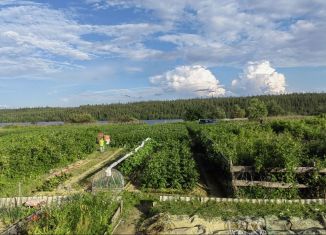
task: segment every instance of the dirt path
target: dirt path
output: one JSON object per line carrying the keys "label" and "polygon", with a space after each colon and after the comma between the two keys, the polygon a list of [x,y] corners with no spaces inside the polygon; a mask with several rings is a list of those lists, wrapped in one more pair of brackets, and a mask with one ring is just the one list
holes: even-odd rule
{"label": "dirt path", "polygon": [[203,159],[201,155],[199,153],[196,157],[202,179],[207,186],[207,187],[209,190],[209,194],[210,196],[219,197],[223,197],[225,196],[221,186],[218,181],[215,177],[216,177],[213,170],[210,166],[206,165],[208,164],[201,159]]}
{"label": "dirt path", "polygon": [[73,163],[66,167],[59,169],[57,169],[50,174],[47,178],[48,179],[52,177],[58,176],[64,173],[71,175],[68,180],[64,182],[56,189],[49,192],[37,192],[38,195],[66,194],[66,193],[73,192],[80,190],[83,188],[78,188],[77,183],[82,180],[86,178],[90,175],[94,173],[119,157],[119,154],[122,152],[123,148],[115,149],[110,149],[103,153],[98,152],[91,154],[85,159]]}
{"label": "dirt path", "polygon": [[143,214],[138,208],[134,207],[133,208],[129,213],[127,217],[128,218],[123,219],[115,230],[113,234],[115,235],[128,234],[137,234],[137,225]]}
{"label": "dirt path", "polygon": [[65,182],[65,185],[69,184],[71,185],[78,182],[83,179],[107,165],[107,164],[113,160],[118,157],[119,153],[124,149],[120,148],[116,150],[113,153],[109,151],[109,152],[102,153],[98,159],[97,157],[97,161],[92,161],[90,165],[89,161],[88,164],[84,164],[83,167],[79,167],[78,169],[75,169],[73,173],[77,174]]}

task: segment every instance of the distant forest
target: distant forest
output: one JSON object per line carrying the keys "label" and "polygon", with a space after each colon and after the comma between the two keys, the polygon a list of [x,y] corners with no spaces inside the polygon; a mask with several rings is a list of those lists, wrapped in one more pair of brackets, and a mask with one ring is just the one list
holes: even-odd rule
{"label": "distant forest", "polygon": [[27,122],[50,121],[79,122],[86,122],[98,120],[121,121],[160,119],[184,119],[209,118],[239,118],[248,116],[248,106],[251,100],[255,98],[259,100],[266,106],[269,116],[288,115],[316,115],[326,113],[326,93],[307,93],[301,94],[295,93],[293,94],[257,96],[251,97],[202,98],[167,101],[153,101],[120,104],[83,105],[78,107],[66,108],[42,107],[36,108],[6,109],[0,110],[0,122]]}

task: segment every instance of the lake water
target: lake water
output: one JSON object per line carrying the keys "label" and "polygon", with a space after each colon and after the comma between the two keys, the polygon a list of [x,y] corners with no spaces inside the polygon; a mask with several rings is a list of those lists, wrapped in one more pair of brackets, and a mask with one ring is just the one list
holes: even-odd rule
{"label": "lake water", "polygon": [[54,126],[63,125],[64,123],[65,122],[57,121],[52,121],[50,122],[34,122],[36,123],[28,122],[21,122],[11,123],[13,122],[9,123],[0,123],[0,127],[8,126],[12,125],[19,126],[30,126],[34,125],[39,126]]}
{"label": "lake water", "polygon": [[185,121],[182,119],[161,119],[159,120],[140,120],[143,122],[150,125],[158,124],[171,123],[177,123]]}

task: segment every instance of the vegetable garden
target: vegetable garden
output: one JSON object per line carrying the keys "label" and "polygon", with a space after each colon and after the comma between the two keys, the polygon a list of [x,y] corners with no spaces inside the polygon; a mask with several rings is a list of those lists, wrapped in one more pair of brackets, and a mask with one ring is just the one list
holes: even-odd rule
{"label": "vegetable garden", "polygon": [[185,140],[182,141],[178,140],[168,140],[162,143],[157,142],[153,140],[146,144],[144,148],[139,151],[132,157],[128,159],[121,165],[120,169],[124,175],[128,175],[135,182],[141,185],[142,188],[162,189],[166,188],[177,189],[184,189],[188,190],[193,188],[198,180],[198,173],[196,168],[196,164],[191,154],[189,141]]}
{"label": "vegetable garden", "polygon": [[326,118],[309,118],[311,119],[284,121],[271,121],[264,124],[259,124],[255,122],[224,122],[211,126],[190,125],[189,128],[195,141],[205,152],[206,160],[212,163],[216,167],[216,171],[220,173],[221,180],[231,196],[262,198],[266,198],[270,197],[279,198],[318,197],[325,197],[326,187],[326,158]]}
{"label": "vegetable garden", "polygon": [[318,117],[299,120],[274,120],[260,124],[256,122],[220,122],[214,125],[201,125],[192,123],[165,124],[152,126],[141,124],[113,124],[104,126],[92,125],[71,125],[52,127],[30,127],[8,128],[1,134],[0,151],[0,195],[17,195],[17,186],[18,182],[26,183],[47,173],[52,169],[64,166],[83,158],[97,149],[96,136],[99,131],[111,134],[111,147],[124,147],[128,150],[132,148],[148,137],[153,139],[145,147],[121,164],[118,169],[134,183],[142,189],[169,189],[187,192],[195,186],[199,179],[199,175],[192,149],[194,145],[202,149],[204,161],[209,162],[216,170],[219,180],[230,196],[261,198],[273,197],[275,198],[324,197],[326,181],[325,175],[326,161],[326,118]]}
{"label": "vegetable garden", "polygon": [[[110,134],[112,138],[111,147],[119,147],[132,148],[145,138],[150,137],[159,143],[161,147],[157,148],[154,159],[163,159],[159,157],[162,152],[167,150],[171,153],[167,154],[165,159],[172,157],[168,162],[172,162],[174,158],[176,164],[180,161],[184,163],[189,161],[195,178],[197,177],[195,166],[188,148],[189,144],[188,132],[185,126],[181,124],[171,124],[150,126],[149,125],[134,125],[124,125],[90,126],[74,125],[54,127],[20,127],[19,131],[15,128],[8,128],[1,138],[0,149],[0,195],[17,195],[18,191],[17,188],[18,182],[27,183],[32,180],[45,174],[54,168],[65,166],[73,162],[84,158],[89,154],[95,151],[97,147],[96,140],[96,135],[100,130]],[[167,180],[167,183],[146,183],[144,174],[142,182],[145,187],[169,187],[178,188],[182,187],[189,188],[190,186],[184,181],[187,179],[179,179],[176,181],[172,179]],[[155,168],[162,170],[163,162],[157,163],[152,159],[147,166],[147,172]],[[169,146],[173,146],[173,143],[180,143],[174,146],[173,150],[169,150],[167,146],[163,148],[164,142]],[[181,166],[183,175],[187,166]],[[165,163],[165,171],[169,171],[168,167]],[[192,183],[192,177],[188,178]],[[158,150],[163,147],[162,151]],[[157,178],[161,177],[157,174]]]}

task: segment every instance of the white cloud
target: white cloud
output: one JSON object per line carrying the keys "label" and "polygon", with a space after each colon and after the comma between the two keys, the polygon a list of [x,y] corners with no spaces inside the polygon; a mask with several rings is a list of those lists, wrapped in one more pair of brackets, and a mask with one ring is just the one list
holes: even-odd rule
{"label": "white cloud", "polygon": [[4,105],[0,104],[0,109],[6,109],[10,107],[8,105]]}
{"label": "white cloud", "polygon": [[239,79],[232,81],[232,89],[236,95],[250,95],[273,94],[281,94],[286,92],[286,83],[284,75],[275,71],[275,69],[271,67],[270,61],[257,61],[255,62],[248,62],[247,66],[244,70],[242,75],[240,75]]}
{"label": "white cloud", "polygon": [[12,31],[7,31],[2,33],[2,35],[11,39],[19,46],[25,45],[29,45],[39,49],[41,49],[57,55],[67,56],[74,59],[83,60],[89,60],[90,58],[88,54],[70,47],[67,43],[59,41],[51,40],[44,38],[40,38],[35,35],[20,35],[19,33]]}
{"label": "white cloud", "polygon": [[[150,0],[85,0],[101,8],[134,8],[143,10],[145,14],[151,14],[153,18],[158,18],[161,22],[168,23],[174,26],[173,30],[159,37],[160,40],[171,42],[177,46],[176,51],[167,52],[171,55],[163,58],[182,58],[186,63],[195,64],[203,64],[211,66],[222,65],[230,65],[243,66],[246,61],[268,59],[279,67],[302,66],[326,66],[326,45],[323,41],[326,36],[326,0],[300,0],[296,1],[282,0],[271,1],[251,0],[219,0],[207,0],[203,1],[193,0],[168,0],[164,1]],[[191,29],[185,35],[184,26]],[[188,41],[195,40],[194,44]]]}
{"label": "white cloud", "polygon": [[179,97],[197,97],[222,96],[225,94],[225,90],[219,83],[215,76],[206,68],[202,66],[198,65],[192,66],[182,66],[178,67],[173,70],[169,71],[162,75],[155,76],[150,78],[150,82],[154,85],[160,87],[167,92],[171,92],[175,93]]}
{"label": "white cloud", "polygon": [[[148,39],[152,34],[169,29],[168,25],[160,25],[148,23],[122,24],[115,25],[83,24],[79,23],[77,15],[65,10],[51,8],[49,5],[37,3],[30,1],[17,1],[7,0],[0,3],[0,78],[12,78],[16,76],[27,75],[48,77],[53,73],[65,70],[69,67],[74,68],[80,61],[91,60],[101,57],[113,58],[111,57],[127,58],[130,60],[140,60],[159,55],[159,51],[145,47],[143,42],[145,38]],[[101,35],[100,40],[93,36]]]}
{"label": "white cloud", "polygon": [[65,97],[61,98],[61,101],[70,106],[80,105],[82,103],[94,104],[103,103],[121,103],[141,101],[149,100],[153,100],[157,99],[156,95],[160,93],[160,88],[152,87],[140,87],[136,88],[116,89],[111,89],[92,91],[87,91],[80,93],[75,94]]}

